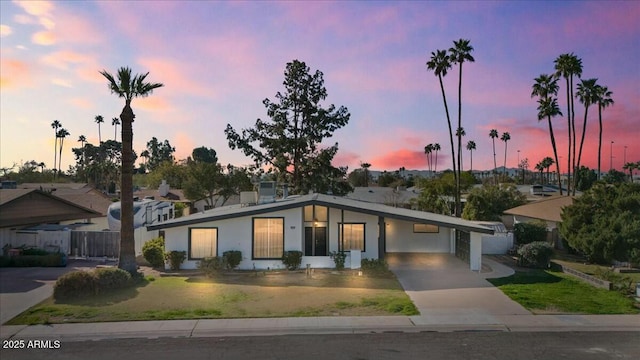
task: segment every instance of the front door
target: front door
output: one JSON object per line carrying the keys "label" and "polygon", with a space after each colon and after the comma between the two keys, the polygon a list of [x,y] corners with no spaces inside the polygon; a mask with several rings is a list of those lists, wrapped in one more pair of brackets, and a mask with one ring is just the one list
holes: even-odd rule
{"label": "front door", "polygon": [[305,227],[305,256],[327,256],[327,231],[326,227]]}

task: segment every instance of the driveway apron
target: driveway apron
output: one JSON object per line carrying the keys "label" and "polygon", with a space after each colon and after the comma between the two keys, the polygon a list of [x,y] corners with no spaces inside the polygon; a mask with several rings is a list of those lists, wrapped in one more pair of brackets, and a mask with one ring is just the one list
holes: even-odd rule
{"label": "driveway apron", "polygon": [[392,253],[385,255],[390,269],[397,277],[399,281],[420,312],[422,318],[439,318],[441,322],[446,322],[447,317],[457,321],[464,320],[470,323],[499,323],[495,316],[508,315],[530,315],[531,313],[503,293],[486,280],[492,271],[485,266],[483,272],[472,272],[466,263],[451,254]]}

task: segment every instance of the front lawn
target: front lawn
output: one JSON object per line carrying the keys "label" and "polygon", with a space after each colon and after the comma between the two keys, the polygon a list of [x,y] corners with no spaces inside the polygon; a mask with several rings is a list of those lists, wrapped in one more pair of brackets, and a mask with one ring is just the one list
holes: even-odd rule
{"label": "front lawn", "polygon": [[375,277],[357,276],[349,273],[317,272],[310,279],[302,272],[259,273],[239,272],[210,279],[202,277],[158,277],[135,288],[125,289],[82,300],[58,301],[51,298],[23,313],[10,321],[9,325],[81,322],[223,318],[297,317],[312,316],[367,316],[390,315],[417,315],[418,311],[405,293],[395,277]]}
{"label": "front lawn", "polygon": [[640,313],[640,309],[634,307],[634,299],[626,297],[617,292],[597,288],[562,273],[549,270],[530,270],[525,272],[518,271],[512,276],[496,279],[488,279],[492,284],[496,286],[512,299],[534,313],[538,314],[559,313],[598,314],[635,314]]}

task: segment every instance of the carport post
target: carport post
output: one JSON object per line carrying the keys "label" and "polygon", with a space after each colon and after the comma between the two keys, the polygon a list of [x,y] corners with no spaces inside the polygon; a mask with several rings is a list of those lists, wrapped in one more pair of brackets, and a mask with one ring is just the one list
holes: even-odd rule
{"label": "carport post", "polygon": [[482,266],[482,235],[483,234],[471,231],[470,234],[470,241],[469,262],[471,271],[480,271]]}
{"label": "carport post", "polygon": [[380,216],[379,217],[378,221],[379,229],[378,250],[378,257],[379,259],[383,259],[385,258],[386,246],[386,230],[385,221],[384,217]]}

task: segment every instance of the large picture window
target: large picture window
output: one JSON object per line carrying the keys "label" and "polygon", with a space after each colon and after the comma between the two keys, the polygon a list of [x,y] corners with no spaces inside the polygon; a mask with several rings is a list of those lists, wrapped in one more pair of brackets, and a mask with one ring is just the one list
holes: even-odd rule
{"label": "large picture window", "polygon": [[284,242],[284,218],[253,218],[253,259],[279,259],[283,256]]}
{"label": "large picture window", "polygon": [[354,250],[358,250],[365,251],[365,223],[345,223],[340,225],[340,229],[339,238],[342,244],[341,249],[345,251]]}
{"label": "large picture window", "polygon": [[200,259],[217,256],[217,244],[218,228],[190,228],[189,237],[189,259]]}

